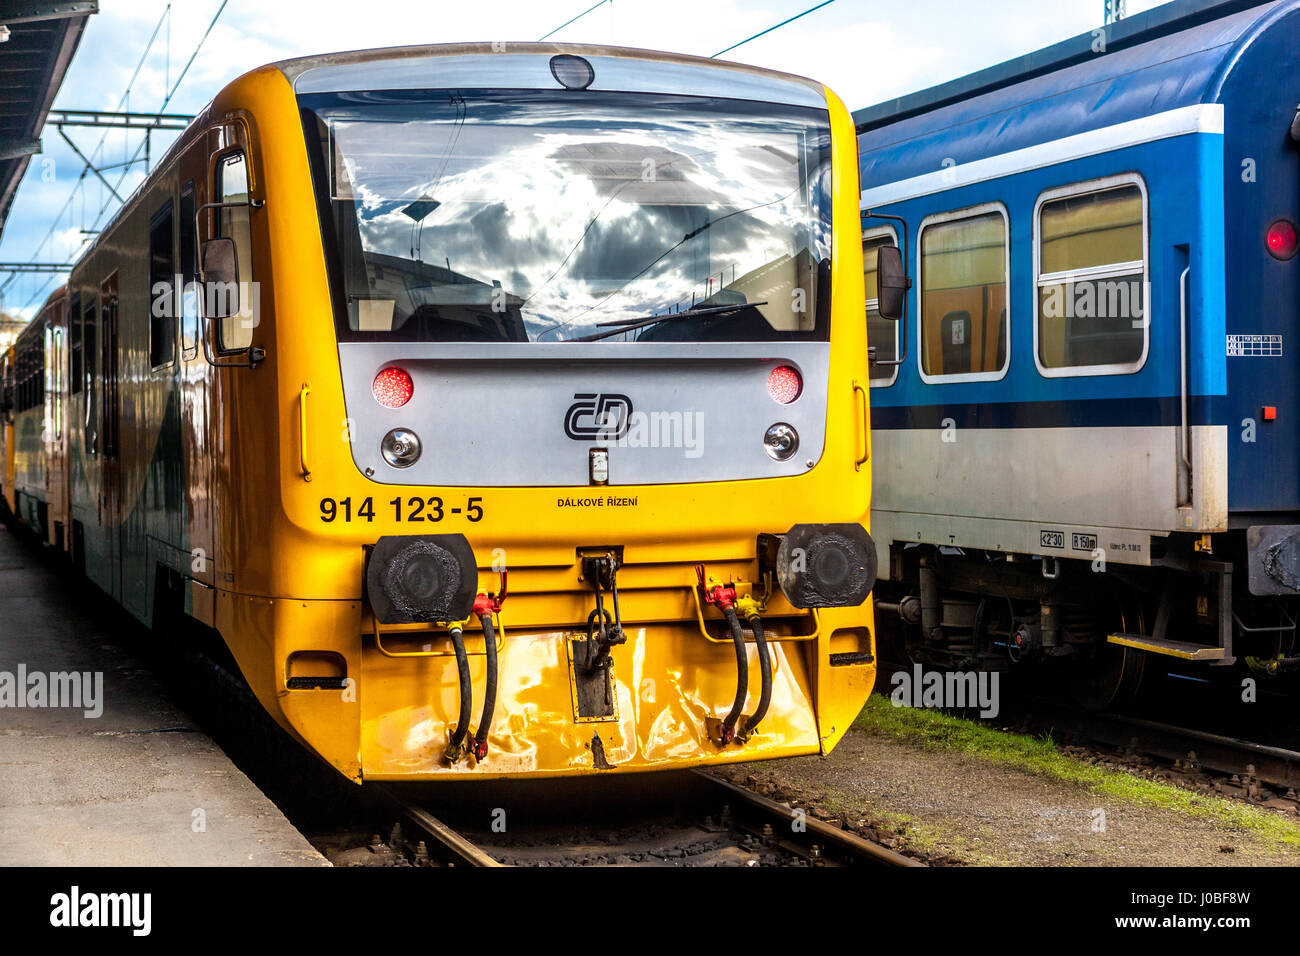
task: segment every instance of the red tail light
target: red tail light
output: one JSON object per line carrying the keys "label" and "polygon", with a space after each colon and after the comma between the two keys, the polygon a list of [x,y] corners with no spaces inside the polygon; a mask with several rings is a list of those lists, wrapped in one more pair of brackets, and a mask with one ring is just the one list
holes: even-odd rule
{"label": "red tail light", "polygon": [[413,396],[413,382],[411,376],[401,367],[389,367],[380,371],[373,382],[372,389],[374,396],[379,403],[389,408],[398,408],[404,406]]}
{"label": "red tail light", "polygon": [[1288,260],[1295,256],[1298,248],[1297,231],[1295,224],[1285,219],[1279,219],[1270,225],[1266,238],[1266,245],[1271,255],[1280,260]]}
{"label": "red tail light", "polygon": [[767,386],[771,397],[780,404],[789,404],[798,398],[802,389],[802,380],[798,371],[794,367],[784,365],[773,368],[769,375]]}

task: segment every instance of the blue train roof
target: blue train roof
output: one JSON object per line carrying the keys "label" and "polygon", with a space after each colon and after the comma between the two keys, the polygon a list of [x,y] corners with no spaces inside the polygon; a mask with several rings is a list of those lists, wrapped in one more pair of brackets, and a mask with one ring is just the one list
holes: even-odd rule
{"label": "blue train roof", "polygon": [[908,178],[941,169],[947,160],[963,163],[1194,104],[1218,102],[1222,84],[1241,49],[1274,20],[1300,7],[1300,0],[1249,3],[1244,0],[1179,0],[1107,28],[1106,54],[1092,52],[1094,34],[1085,34],[1035,53],[921,92],[856,112],[864,187]]}

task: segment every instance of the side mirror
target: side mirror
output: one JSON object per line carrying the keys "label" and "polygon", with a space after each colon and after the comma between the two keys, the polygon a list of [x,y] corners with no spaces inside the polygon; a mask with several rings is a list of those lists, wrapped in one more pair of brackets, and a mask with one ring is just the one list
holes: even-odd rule
{"label": "side mirror", "polygon": [[238,314],[240,310],[237,251],[234,240],[228,237],[220,237],[203,241],[201,249],[201,267],[203,283],[204,315],[210,319],[223,319]]}
{"label": "side mirror", "polygon": [[902,317],[906,293],[911,287],[911,279],[905,273],[902,261],[901,250],[895,246],[881,246],[877,252],[878,313],[883,318],[896,321]]}

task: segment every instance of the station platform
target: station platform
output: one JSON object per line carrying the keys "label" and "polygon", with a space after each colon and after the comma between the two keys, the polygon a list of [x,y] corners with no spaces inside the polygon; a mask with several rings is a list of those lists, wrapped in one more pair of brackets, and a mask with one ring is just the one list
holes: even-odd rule
{"label": "station platform", "polygon": [[92,585],[68,583],[0,524],[0,866],[256,866],[329,865],[282,813],[172,701],[164,688],[92,615],[100,600],[77,602],[78,589]]}

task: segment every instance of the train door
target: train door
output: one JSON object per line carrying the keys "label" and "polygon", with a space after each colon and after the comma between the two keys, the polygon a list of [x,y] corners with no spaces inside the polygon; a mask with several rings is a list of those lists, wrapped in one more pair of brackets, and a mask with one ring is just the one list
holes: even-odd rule
{"label": "train door", "polygon": [[100,358],[102,398],[100,405],[99,440],[100,448],[100,523],[106,534],[109,590],[113,597],[120,599],[122,592],[121,572],[120,499],[121,478],[118,391],[119,372],[118,277],[115,271],[101,284],[101,313]]}
{"label": "train door", "polygon": [[[244,484],[243,458],[246,450],[237,439],[242,430],[245,436],[259,424],[240,419],[239,411],[247,400],[247,391],[256,383],[240,370],[246,367],[253,329],[247,319],[237,314],[222,318],[204,316],[200,319],[201,349],[214,361],[208,370],[208,428],[211,500],[221,503],[239,502],[241,517],[257,514],[264,502],[249,494]],[[249,209],[245,204],[251,184],[246,128],[241,122],[210,129],[204,168],[208,203],[231,204],[200,209],[197,238],[201,249],[203,241],[219,236],[232,238],[236,244],[241,306],[246,289],[255,289]],[[246,525],[225,520],[216,512],[212,518],[216,585],[227,588],[238,587],[234,570],[254,575],[267,569],[256,562],[269,558],[269,553],[258,547],[259,537],[248,533]],[[276,407],[273,396],[259,407]]]}
{"label": "train door", "polygon": [[[196,148],[190,157],[182,160],[182,179],[192,170],[196,177],[183,182],[180,193],[178,224],[178,271],[182,285],[180,317],[180,352],[181,426],[187,526],[185,531],[191,552],[191,578],[210,588],[214,585],[212,489],[213,457],[209,430],[211,394],[210,368],[202,348],[198,296],[198,241],[196,212],[205,198],[200,192],[204,179],[205,151]],[[212,609],[200,607],[198,602],[211,596],[196,589],[191,613],[211,624]]]}
{"label": "train door", "polygon": [[44,476],[48,518],[47,541],[59,549],[63,548],[67,525],[66,451],[65,432],[67,366],[66,299],[56,300],[48,313],[46,331],[46,407],[45,440],[46,468]]}
{"label": "train door", "polygon": [[0,356],[0,489],[5,503],[11,512],[15,507],[13,490],[15,457],[13,443],[13,421],[15,396],[13,358],[15,353],[10,349]]}

